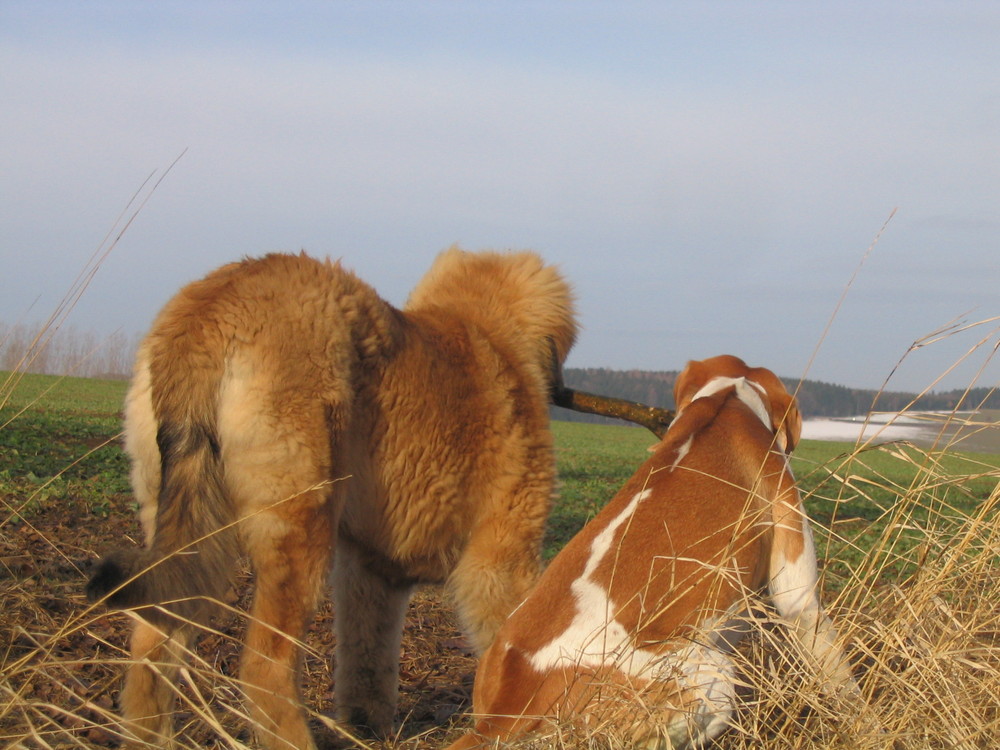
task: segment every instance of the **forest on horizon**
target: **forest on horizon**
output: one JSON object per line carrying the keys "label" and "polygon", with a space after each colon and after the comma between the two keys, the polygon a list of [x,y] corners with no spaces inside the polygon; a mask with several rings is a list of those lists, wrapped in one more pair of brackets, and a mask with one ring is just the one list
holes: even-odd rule
{"label": "forest on horizon", "polygon": [[[8,326],[0,320],[0,370],[111,379],[128,379],[140,335],[128,336],[121,332],[103,337],[68,326],[58,326],[48,329],[19,323]],[[1000,409],[1000,392],[987,388],[961,389],[927,393],[917,398],[917,394],[854,388],[817,381],[781,378],[790,392],[796,392],[804,417],[846,417],[866,414],[871,411],[900,411],[906,408],[929,411],[951,411],[955,409]],[[666,408],[673,408],[673,387],[678,371],[617,370],[608,368],[565,368],[564,381],[570,388]],[[561,420],[621,424],[620,421],[552,407],[552,418]]]}
{"label": "forest on horizon", "polygon": [[[895,412],[905,409],[927,411],[951,411],[957,409],[1000,409],[1000,391],[987,388],[960,389],[927,393],[919,397],[917,393],[854,388],[817,381],[781,378],[787,389],[796,394],[804,417],[847,417],[866,414],[871,411]],[[566,368],[563,374],[565,385],[578,390],[620,398],[662,408],[674,408],[673,389],[678,371],[615,370],[606,368]],[[552,417],[557,420],[622,424],[619,420],[574,412],[558,407],[552,407]]]}

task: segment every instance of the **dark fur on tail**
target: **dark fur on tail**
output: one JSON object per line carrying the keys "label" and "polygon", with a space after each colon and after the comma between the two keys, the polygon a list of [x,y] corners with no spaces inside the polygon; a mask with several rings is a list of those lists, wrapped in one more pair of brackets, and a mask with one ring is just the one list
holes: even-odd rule
{"label": "dark fur on tail", "polygon": [[156,436],[161,456],[161,483],[157,509],[157,532],[151,549],[115,552],[102,560],[87,586],[87,596],[92,602],[106,597],[107,605],[118,608],[143,608],[142,616],[158,625],[169,625],[176,620],[202,621],[228,588],[238,550],[232,506],[223,487],[218,438],[212,428],[196,424],[161,423]]}
{"label": "dark fur on tail", "polygon": [[158,533],[151,550],[113,552],[102,560],[87,586],[87,595],[91,602],[105,597],[109,606],[121,608],[160,606],[143,610],[143,616],[157,624],[169,624],[171,614],[183,620],[202,621],[212,608],[212,600],[219,600],[229,586],[234,562],[238,552],[231,505],[222,485],[217,442],[210,430],[161,425],[157,437],[162,459],[162,479],[157,516],[157,528],[169,533]]}
{"label": "dark fur on tail", "polygon": [[129,606],[127,593],[134,595],[137,586],[131,586],[131,592],[119,590],[120,586],[133,576],[132,570],[136,569],[135,560],[137,553],[117,552],[108,555],[101,560],[86,587],[87,598],[92,602],[107,597],[107,605],[115,607],[124,607]]}

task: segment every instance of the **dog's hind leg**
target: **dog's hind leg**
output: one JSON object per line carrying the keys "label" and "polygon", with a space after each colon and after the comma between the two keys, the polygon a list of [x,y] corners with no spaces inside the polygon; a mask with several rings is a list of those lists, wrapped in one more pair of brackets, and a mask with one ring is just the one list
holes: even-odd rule
{"label": "dog's hind leg", "polygon": [[138,620],[131,635],[131,652],[133,661],[128,668],[120,700],[124,718],[124,728],[129,739],[144,746],[173,747],[173,709],[175,702],[175,685],[180,667],[184,664],[189,637],[188,628],[179,628],[168,634],[143,620]]}
{"label": "dog's hind leg", "polygon": [[337,485],[329,486],[327,465],[317,458],[317,452],[303,449],[303,435],[285,437],[273,433],[274,441],[264,450],[244,449],[227,464],[227,479],[245,512],[239,530],[255,573],[255,590],[241,663],[241,679],[259,742],[265,747],[283,750],[311,750],[315,747],[300,699],[302,649],[305,632],[314,615],[327,576],[334,543],[338,511]]}
{"label": "dog's hind leg", "polygon": [[392,730],[398,696],[400,645],[404,618],[413,587],[405,582],[391,582],[368,568],[357,548],[350,541],[340,540],[335,558],[333,587],[336,642],[335,686],[338,718],[359,728],[366,729],[376,736],[386,738]]}
{"label": "dog's hind leg", "polygon": [[256,575],[256,588],[242,661],[241,675],[251,715],[256,725],[259,741],[268,748],[310,749],[315,748],[300,699],[302,640],[315,611],[326,574],[333,543],[334,516],[328,492],[317,490],[297,497],[274,510],[261,513],[245,522],[247,545]]}
{"label": "dog's hind leg", "polygon": [[331,475],[333,410],[319,404],[314,393],[289,374],[272,375],[248,357],[229,364],[233,373],[220,393],[220,439],[226,486],[238,515],[240,537],[255,574],[255,590],[241,663],[241,679],[249,712],[260,744],[278,750],[315,748],[300,698],[302,640],[315,612],[329,570],[343,491]]}
{"label": "dog's hind leg", "polygon": [[[130,738],[144,746],[173,747],[173,710],[175,703],[175,686],[180,666],[184,663],[186,650],[192,636],[188,628],[177,628],[170,634],[136,616],[130,640],[132,662],[126,671],[125,682],[119,700],[126,731]],[[144,346],[140,351],[135,376],[126,401],[125,446],[132,462],[131,481],[138,504],[148,546],[154,539],[157,499],[160,489],[161,458],[156,439],[157,426],[150,396],[150,372],[145,362],[147,354]]]}

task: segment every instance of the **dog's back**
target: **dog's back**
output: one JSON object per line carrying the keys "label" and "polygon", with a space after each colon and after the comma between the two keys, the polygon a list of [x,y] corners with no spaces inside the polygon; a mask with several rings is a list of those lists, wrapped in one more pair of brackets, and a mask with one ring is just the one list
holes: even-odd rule
{"label": "dog's back", "polygon": [[[481,598],[477,592],[489,587],[496,571],[485,567],[477,573],[451,576],[473,525],[494,517],[494,503],[500,498],[532,497],[530,506],[510,506],[496,537],[520,537],[525,547],[539,547],[547,508],[536,505],[534,498],[547,493],[555,480],[547,402],[553,353],[562,362],[573,342],[575,330],[570,289],[554,268],[545,265],[535,253],[467,253],[453,248],[442,253],[411,294],[401,312],[402,344],[395,356],[385,362],[364,406],[368,413],[357,415],[356,428],[372,436],[356,443],[372,454],[349,463],[359,480],[352,483],[341,526],[370,556],[382,558],[387,568],[396,567],[398,576],[427,581],[445,581],[468,590],[457,597],[464,604]],[[478,648],[485,650],[499,622],[473,636]],[[462,606],[460,614],[467,623],[479,618]]]}
{"label": "dog's back", "polygon": [[[140,348],[126,405],[125,446],[133,461],[132,477],[147,536],[148,550],[110,557],[93,578],[88,591],[95,597],[118,588],[108,602],[122,607],[169,602],[176,613],[196,619],[206,597],[217,597],[226,585],[236,552],[234,525],[238,509],[233,490],[239,483],[237,466],[224,467],[225,462],[241,460],[252,442],[278,452],[288,446],[289,432],[299,431],[325,467],[330,468],[326,421],[340,419],[351,409],[351,381],[365,360],[390,352],[399,335],[391,310],[370,288],[340,266],[301,255],[274,254],[227,265],[184,288],[164,307]],[[282,435],[270,429],[282,420],[290,424]]]}

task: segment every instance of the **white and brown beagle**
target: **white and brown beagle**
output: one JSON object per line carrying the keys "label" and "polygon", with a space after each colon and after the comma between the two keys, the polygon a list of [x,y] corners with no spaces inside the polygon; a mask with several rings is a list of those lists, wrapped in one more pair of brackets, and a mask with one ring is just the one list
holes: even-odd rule
{"label": "white and brown beagle", "polygon": [[474,682],[473,729],[448,750],[491,745],[567,723],[599,728],[643,747],[695,747],[720,733],[729,724],[736,702],[736,667],[730,653],[743,632],[734,625],[754,597],[765,592],[824,681],[825,690],[854,697],[859,693],[833,628],[818,599],[816,561],[811,531],[786,458],[800,437],[801,417],[794,399],[770,370],[750,367],[736,357],[722,356],[689,364],[674,385],[678,415],[656,450],[604,509],[554,559],[527,599],[513,612],[482,659]]}

